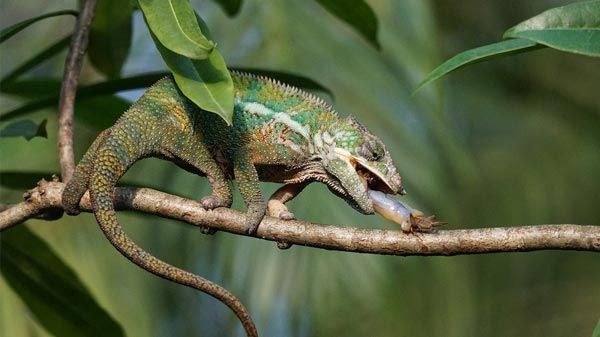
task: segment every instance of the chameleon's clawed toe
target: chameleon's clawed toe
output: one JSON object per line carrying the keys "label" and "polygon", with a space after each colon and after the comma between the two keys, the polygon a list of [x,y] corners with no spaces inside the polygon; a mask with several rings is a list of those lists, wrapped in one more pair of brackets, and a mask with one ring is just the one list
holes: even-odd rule
{"label": "chameleon's clawed toe", "polygon": [[278,214],[278,218],[282,220],[293,220],[295,219],[295,215],[291,212],[287,211],[283,211]]}
{"label": "chameleon's clawed toe", "polygon": [[71,216],[74,216],[80,214],[80,210],[78,208],[74,207],[72,207],[65,205],[64,208],[65,213]]}
{"label": "chameleon's clawed toe", "polygon": [[200,201],[201,204],[204,209],[211,210],[216,208],[225,206],[223,199],[219,197],[214,195],[210,195],[210,196],[203,197]]}
{"label": "chameleon's clawed toe", "polygon": [[63,208],[66,214],[73,216],[80,214],[81,211],[79,207],[79,199],[76,198],[71,195],[72,193],[64,195],[63,194],[62,200]]}
{"label": "chameleon's clawed toe", "polygon": [[246,234],[253,235],[257,232],[259,223],[255,223],[249,222],[247,221],[245,225],[245,230]]}
{"label": "chameleon's clawed toe", "polygon": [[295,219],[295,215],[291,212],[287,208],[284,203],[279,200],[275,199],[271,199],[268,203],[268,214],[272,217],[274,217],[283,220],[293,220]]}
{"label": "chameleon's clawed toe", "polygon": [[250,235],[254,235],[257,231],[260,224],[266,212],[266,204],[262,203],[254,203],[248,206],[248,210],[246,215],[245,228],[245,232]]}

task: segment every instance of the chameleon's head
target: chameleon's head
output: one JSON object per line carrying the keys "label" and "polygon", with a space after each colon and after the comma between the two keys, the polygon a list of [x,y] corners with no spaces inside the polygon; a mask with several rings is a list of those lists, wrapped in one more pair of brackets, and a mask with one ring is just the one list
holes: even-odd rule
{"label": "chameleon's head", "polygon": [[380,139],[370,133],[352,117],[350,116],[333,125],[326,137],[324,141],[331,143],[323,159],[324,168],[329,174],[335,177],[334,181],[327,184],[330,190],[345,200],[355,209],[366,214],[374,213],[373,205],[368,194],[368,189],[380,191],[387,194],[405,194],[400,177],[393,163],[389,153]]}

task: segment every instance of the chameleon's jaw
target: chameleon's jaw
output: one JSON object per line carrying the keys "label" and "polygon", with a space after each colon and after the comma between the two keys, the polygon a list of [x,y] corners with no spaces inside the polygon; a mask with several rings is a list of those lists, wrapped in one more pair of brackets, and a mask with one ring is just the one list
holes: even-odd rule
{"label": "chameleon's jaw", "polygon": [[[392,182],[380,172],[375,168],[369,165],[369,163],[359,158],[353,157],[353,165],[356,172],[365,185],[365,187],[369,189],[379,191],[388,194],[395,194],[399,193],[404,194],[403,188],[398,184]],[[398,178],[398,182],[400,181]]]}
{"label": "chameleon's jaw", "polygon": [[365,186],[368,189],[380,191],[387,194],[405,194],[404,188],[403,188],[399,174],[394,171],[393,173],[387,176],[376,167],[371,164],[370,162],[360,157],[354,156],[347,151],[339,148],[335,148],[334,152],[336,156],[346,162],[354,168],[354,170]]}
{"label": "chameleon's jaw", "polygon": [[326,171],[333,176],[329,181],[328,185],[333,192],[345,200],[355,209],[364,214],[374,214],[373,202],[369,196],[369,190],[376,190],[386,194],[394,194],[403,193],[399,175],[395,171],[395,169],[384,172],[377,168],[378,163],[371,164],[363,158],[355,156],[346,150],[341,148],[336,148],[328,154],[327,158],[324,162]]}

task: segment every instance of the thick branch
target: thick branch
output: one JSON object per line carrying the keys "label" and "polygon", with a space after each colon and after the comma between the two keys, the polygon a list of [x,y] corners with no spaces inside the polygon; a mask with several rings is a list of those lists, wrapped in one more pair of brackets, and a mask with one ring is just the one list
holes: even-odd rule
{"label": "thick branch", "polygon": [[70,180],[74,170],[73,133],[73,125],[74,105],[79,76],[88,42],[88,37],[92,19],[95,13],[96,4],[97,0],[85,0],[76,21],[74,32],[66,59],[58,109],[59,113],[58,140],[58,149],[61,168],[61,174],[64,182]]}
{"label": "thick branch", "polygon": [[[545,225],[499,228],[491,228],[460,230],[442,230],[430,233],[406,234],[399,230],[366,229],[316,224],[300,221],[284,221],[266,216],[259,228],[257,237],[277,242],[283,246],[295,244],[334,250],[391,255],[450,255],[541,250],[565,250],[600,251],[600,226],[566,225]],[[145,188],[118,188],[115,196],[117,209],[131,209],[179,220],[207,229],[224,231],[244,235],[244,213],[226,208],[209,211],[202,209],[199,202]],[[5,229],[45,211],[61,209],[62,183],[42,181],[38,187],[26,194],[27,200],[10,208],[0,214],[0,229]],[[81,203],[82,209],[86,211],[92,210],[87,193]]]}

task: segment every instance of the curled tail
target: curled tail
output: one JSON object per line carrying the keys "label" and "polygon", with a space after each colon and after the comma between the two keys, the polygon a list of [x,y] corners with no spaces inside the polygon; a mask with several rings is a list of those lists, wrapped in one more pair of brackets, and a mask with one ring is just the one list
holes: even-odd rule
{"label": "curled tail", "polygon": [[113,198],[116,183],[126,170],[135,160],[131,160],[131,163],[123,163],[110,150],[100,149],[97,153],[95,160],[95,166],[89,184],[91,200],[95,217],[105,235],[114,247],[127,258],[142,268],[162,278],[191,287],[210,295],[225,304],[237,315],[249,337],[254,337],[258,336],[256,328],[248,311],[242,303],[232,294],[224,288],[212,282],[194,274],[173,266],[158,259],[145,251],[129,238],[119,223],[114,209]]}

